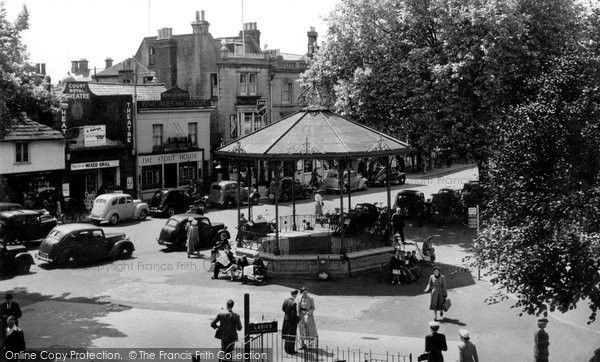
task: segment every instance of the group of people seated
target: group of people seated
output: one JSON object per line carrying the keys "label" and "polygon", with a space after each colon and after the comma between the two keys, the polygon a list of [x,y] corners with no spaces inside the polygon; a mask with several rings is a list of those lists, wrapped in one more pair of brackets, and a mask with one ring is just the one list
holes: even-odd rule
{"label": "group of people seated", "polygon": [[245,256],[236,259],[231,249],[228,233],[220,233],[220,239],[213,248],[211,253],[211,257],[215,264],[212,279],[218,279],[221,272],[223,272],[230,277],[230,281],[234,281],[237,277],[245,284],[250,278],[256,281],[262,281],[266,273],[266,267],[259,253],[256,255],[251,265]]}
{"label": "group of people seated", "polygon": [[406,251],[397,249],[395,249],[394,254],[391,259],[392,281],[391,283],[401,285],[402,282],[409,284],[417,280],[421,274],[421,270],[419,264],[419,260],[415,251]]}

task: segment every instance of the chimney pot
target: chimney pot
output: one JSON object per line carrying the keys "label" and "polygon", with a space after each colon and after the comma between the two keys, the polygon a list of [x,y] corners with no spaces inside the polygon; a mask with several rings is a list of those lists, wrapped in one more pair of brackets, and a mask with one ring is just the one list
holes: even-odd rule
{"label": "chimney pot", "polygon": [[196,11],[196,21],[199,21],[200,19],[200,12],[198,11]]}
{"label": "chimney pot", "polygon": [[205,12],[203,9],[201,12],[201,20],[204,21],[205,19]]}

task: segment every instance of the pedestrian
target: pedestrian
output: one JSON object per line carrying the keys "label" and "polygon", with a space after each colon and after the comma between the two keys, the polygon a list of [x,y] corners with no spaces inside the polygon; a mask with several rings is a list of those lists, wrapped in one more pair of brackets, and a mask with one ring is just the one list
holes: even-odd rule
{"label": "pedestrian", "polygon": [[1,333],[0,337],[4,338],[7,326],[7,321],[10,316],[14,317],[15,323],[18,326],[18,319],[21,318],[22,314],[19,304],[13,301],[13,294],[8,291],[5,295],[5,302],[0,305],[0,327]]}
{"label": "pedestrian", "polygon": [[249,221],[245,218],[245,214],[241,212],[239,222],[239,227],[241,227],[247,224],[248,222]]}
{"label": "pedestrian", "polygon": [[298,307],[299,323],[299,329],[300,339],[302,344],[301,349],[307,349],[306,340],[310,342],[318,339],[318,336],[314,316],[315,304],[313,298],[308,295],[308,291],[306,287],[302,287],[300,291],[302,295],[301,295]]}
{"label": "pedestrian", "polygon": [[312,173],[311,174],[311,178],[309,184],[310,185],[312,189],[320,189],[319,182],[319,178],[321,177],[318,173],[316,169],[313,169]]}
{"label": "pedestrian", "polygon": [[233,254],[229,245],[227,245],[224,250],[219,250],[218,252],[219,254],[216,259],[214,267],[213,275],[210,279],[218,279],[221,269],[227,270],[231,265],[235,263],[235,258]]}
{"label": "pedestrian", "polygon": [[189,223],[186,225],[187,231],[187,255],[190,259],[190,255],[198,253],[199,245],[199,238],[198,221],[192,217],[188,218]]}
{"label": "pedestrian", "polygon": [[545,329],[547,325],[548,321],[546,318],[542,318],[537,321],[539,329],[534,336],[534,354],[535,362],[548,362],[549,354],[549,336]]}
{"label": "pedestrian", "polygon": [[402,244],[403,244],[405,243],[405,239],[403,230],[405,226],[404,219],[402,212],[400,208],[397,208],[396,211],[392,217],[392,226],[394,230],[394,234],[396,234],[400,235],[400,239]]}
{"label": "pedestrian", "polygon": [[284,340],[284,348],[287,354],[295,354],[297,353],[295,349],[298,320],[299,320],[296,299],[299,292],[298,290],[293,290],[290,297],[285,300],[282,307],[282,311],[284,312],[284,318],[282,326],[282,337]]}
{"label": "pedestrian", "polygon": [[447,345],[445,335],[438,332],[440,326],[439,322],[435,321],[430,321],[429,326],[432,333],[425,337],[425,350],[429,355],[428,362],[443,362],[444,360],[442,352],[447,350]]}
{"label": "pedestrian", "polygon": [[389,227],[388,223],[389,219],[388,218],[387,207],[384,207],[379,214],[378,221],[381,229],[384,236],[385,240],[388,240],[389,236]]}
{"label": "pedestrian", "polygon": [[433,274],[431,274],[425,291],[426,293],[431,292],[430,310],[434,310],[434,321],[437,321],[437,312],[440,311],[440,316],[443,317],[443,307],[445,300],[447,297],[447,289],[445,277],[441,275],[440,268],[436,265],[433,269]]}
{"label": "pedestrian", "polygon": [[229,298],[226,303],[226,307],[227,311],[219,313],[211,323],[211,328],[216,329],[215,338],[222,340],[221,341],[221,350],[223,353],[222,358],[218,359],[221,361],[227,361],[232,359],[231,353],[235,346],[235,342],[238,341],[238,336],[237,331],[241,331],[242,327],[239,315],[232,311],[235,302]]}
{"label": "pedestrian", "polygon": [[[20,359],[16,357],[20,352],[24,352],[26,347],[25,344],[25,340],[23,331],[16,325],[16,320],[14,316],[9,316],[7,319],[7,326],[4,332],[5,336],[4,343],[2,349],[4,360],[18,361]],[[8,354],[10,351],[10,355]]]}
{"label": "pedestrian", "polygon": [[458,344],[459,358],[459,362],[479,362],[476,346],[470,341],[470,336],[468,331],[464,329],[460,329],[459,334],[461,342]]}
{"label": "pedestrian", "polygon": [[323,209],[324,203],[321,194],[317,192],[314,197],[315,203],[315,219],[320,221],[323,215]]}
{"label": "pedestrian", "polygon": [[396,249],[395,250],[394,255],[392,256],[390,264],[391,265],[392,273],[392,280],[391,284],[393,285],[397,283],[399,285],[401,285],[400,279],[401,271],[401,267],[400,250]]}

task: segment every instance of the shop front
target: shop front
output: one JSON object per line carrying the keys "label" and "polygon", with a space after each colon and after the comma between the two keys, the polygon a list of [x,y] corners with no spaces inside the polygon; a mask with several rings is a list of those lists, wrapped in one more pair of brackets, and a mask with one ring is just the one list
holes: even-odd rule
{"label": "shop front", "polygon": [[191,185],[190,182],[197,182],[202,179],[204,174],[205,156],[203,150],[190,152],[161,154],[142,155],[138,156],[138,171],[139,179],[138,181],[141,186],[141,194],[142,200],[149,200],[157,189],[166,188],[173,188]]}

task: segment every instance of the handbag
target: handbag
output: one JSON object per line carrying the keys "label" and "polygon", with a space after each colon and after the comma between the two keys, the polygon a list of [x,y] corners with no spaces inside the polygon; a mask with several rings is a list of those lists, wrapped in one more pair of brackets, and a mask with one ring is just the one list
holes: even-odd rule
{"label": "handbag", "polygon": [[429,359],[430,355],[431,354],[427,352],[425,353],[424,353],[419,356],[418,355],[417,361],[427,361]]}
{"label": "handbag", "polygon": [[444,301],[443,305],[442,305],[444,312],[447,312],[450,308],[452,304],[451,305],[451,300],[448,298],[447,297]]}

